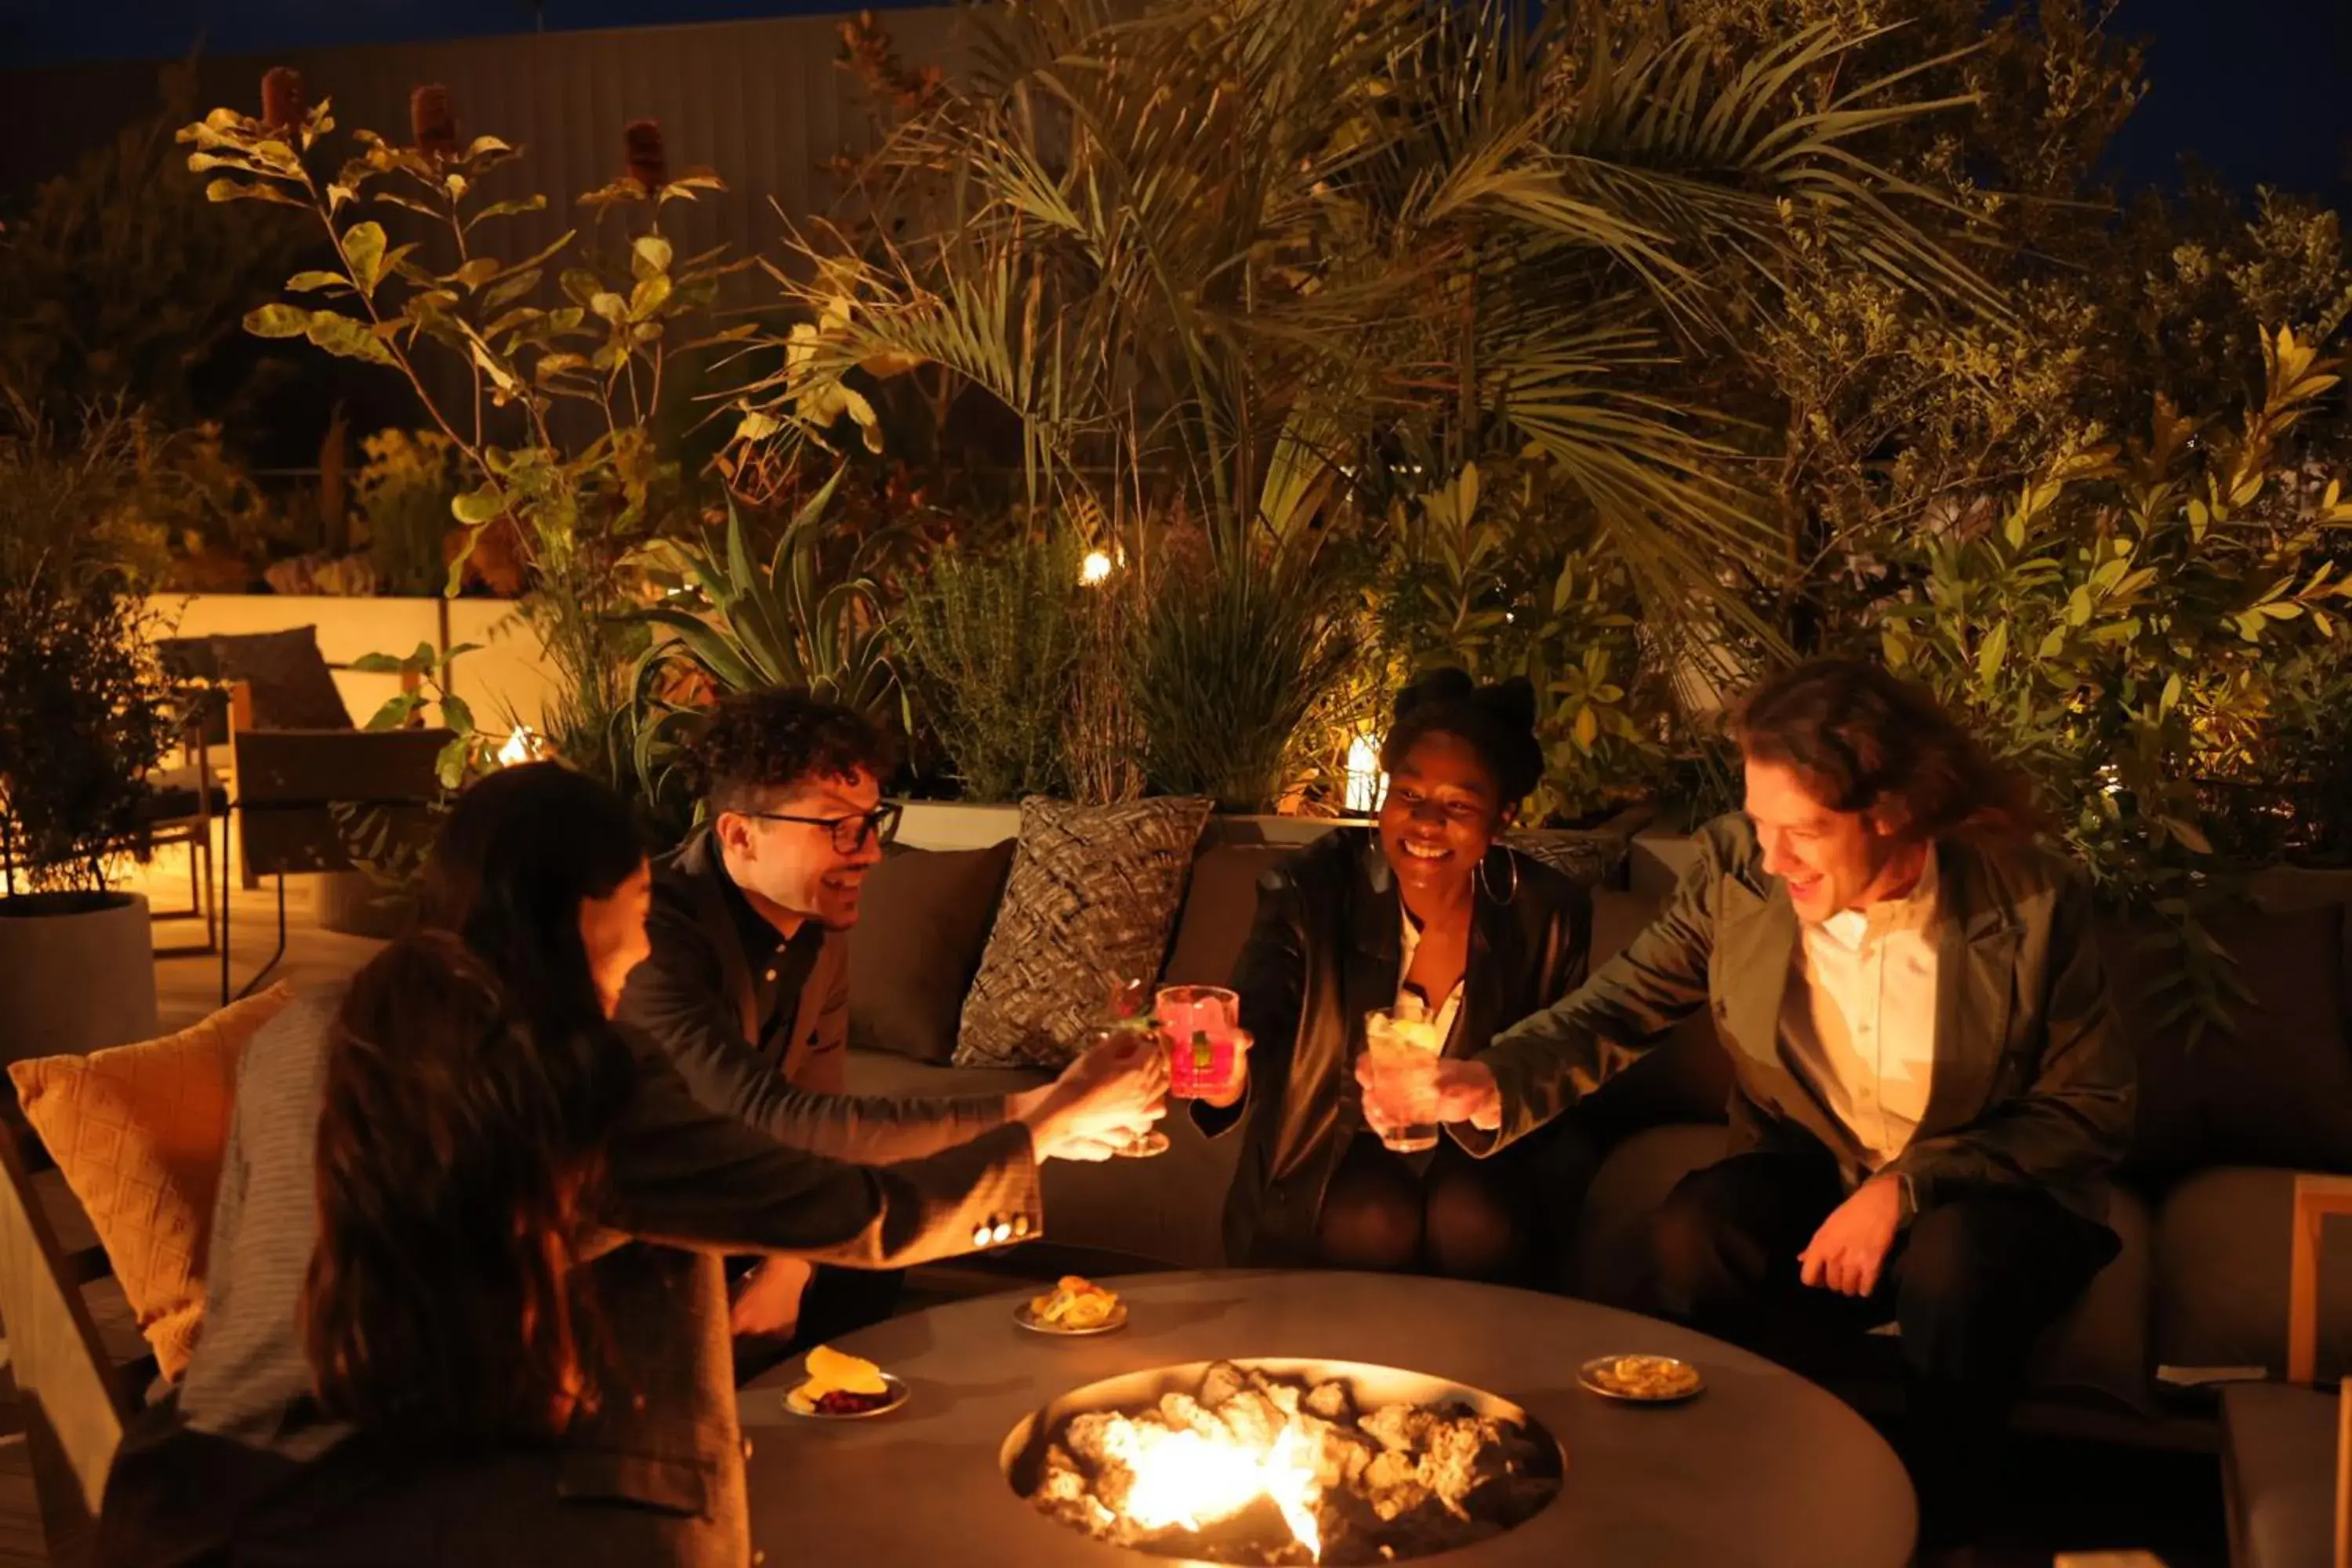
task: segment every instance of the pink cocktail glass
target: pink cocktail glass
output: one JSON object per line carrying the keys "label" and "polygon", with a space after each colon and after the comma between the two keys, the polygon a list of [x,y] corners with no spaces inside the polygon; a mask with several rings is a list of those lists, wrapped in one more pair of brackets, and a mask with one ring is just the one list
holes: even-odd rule
{"label": "pink cocktail glass", "polygon": [[1231,1092],[1236,1082],[1244,1037],[1240,1027],[1238,994],[1228,989],[1212,986],[1181,985],[1160,988],[1154,998],[1154,1014],[1168,1051],[1171,1076],[1170,1093],[1179,1098],[1218,1097]]}

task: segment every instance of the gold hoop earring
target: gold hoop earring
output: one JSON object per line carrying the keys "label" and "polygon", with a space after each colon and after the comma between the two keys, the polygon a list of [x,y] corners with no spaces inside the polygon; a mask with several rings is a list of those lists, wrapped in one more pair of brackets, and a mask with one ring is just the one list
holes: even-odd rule
{"label": "gold hoop earring", "polygon": [[1492,852],[1482,858],[1475,873],[1479,889],[1490,901],[1502,906],[1508,906],[1516,900],[1520,887],[1520,877],[1516,856],[1506,847],[1497,846],[1505,857],[1510,870],[1510,886],[1508,894],[1498,898],[1493,890],[1492,880],[1487,872],[1487,863]]}

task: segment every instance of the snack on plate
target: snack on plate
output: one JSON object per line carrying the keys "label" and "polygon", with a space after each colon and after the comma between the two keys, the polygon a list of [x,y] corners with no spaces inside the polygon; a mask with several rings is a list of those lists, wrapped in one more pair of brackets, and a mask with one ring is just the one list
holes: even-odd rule
{"label": "snack on plate", "polygon": [[1702,1383],[1696,1369],[1674,1358],[1651,1355],[1620,1355],[1596,1363],[1591,1370],[1593,1380],[1612,1392],[1636,1399],[1659,1400],[1684,1397],[1696,1391]]}
{"label": "snack on plate", "polygon": [[877,1409],[889,1403],[893,1395],[878,1368],[872,1363],[821,1345],[808,1352],[804,1362],[810,1377],[793,1393],[810,1408],[825,1415],[851,1415]]}
{"label": "snack on plate", "polygon": [[1078,1276],[1062,1277],[1053,1291],[1033,1298],[1030,1303],[1031,1315],[1043,1326],[1072,1331],[1099,1328],[1109,1321],[1121,1306],[1118,1295]]}

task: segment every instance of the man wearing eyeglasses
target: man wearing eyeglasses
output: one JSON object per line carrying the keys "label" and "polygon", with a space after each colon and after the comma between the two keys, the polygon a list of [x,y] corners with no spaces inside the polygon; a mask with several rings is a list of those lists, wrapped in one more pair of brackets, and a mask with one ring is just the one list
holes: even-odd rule
{"label": "man wearing eyeglasses", "polygon": [[[918,1158],[960,1144],[1033,1110],[1047,1095],[1080,1096],[1087,1109],[1038,1152],[1045,1157],[1100,1159],[1158,1117],[1158,1094],[1103,1053],[1079,1059],[1055,1085],[1009,1096],[894,1100],[848,1095],[848,937],[858,918],[864,882],[896,831],[899,807],[880,801],[881,782],[895,763],[890,740],[862,715],[794,689],[740,693],[719,703],[688,758],[702,788],[705,823],[678,850],[656,861],[649,958],[631,975],[620,1016],[650,1033],[671,1056],[698,1100],[797,1147],[867,1164]],[[890,1315],[899,1277],[866,1274],[772,1259],[743,1281],[734,1309],[740,1373],[748,1373],[792,1343],[816,1342]]]}

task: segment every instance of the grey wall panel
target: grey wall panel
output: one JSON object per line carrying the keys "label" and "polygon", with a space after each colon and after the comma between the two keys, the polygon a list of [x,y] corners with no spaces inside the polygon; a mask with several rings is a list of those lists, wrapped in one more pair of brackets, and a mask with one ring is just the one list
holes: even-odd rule
{"label": "grey wall panel", "polygon": [[[257,108],[259,74],[274,63],[300,68],[313,95],[331,94],[341,128],[365,127],[405,142],[410,89],[429,82],[450,89],[463,137],[488,132],[528,148],[527,161],[499,174],[499,195],[546,192],[551,211],[511,220],[501,249],[536,248],[579,219],[571,199],[621,171],[623,124],[641,116],[663,121],[674,170],[699,164],[718,170],[731,189],[689,211],[669,208],[681,244],[772,250],[782,228],[770,198],[795,218],[823,213],[835,195],[821,166],[834,153],[871,143],[869,120],[855,81],[838,67],[837,17],[790,18],[596,32],[531,34],[484,39],[205,59],[199,65],[202,103]],[[0,191],[14,192],[64,169],[125,121],[152,111],[155,67],[110,62],[0,75]],[[957,68],[967,57],[962,24],[953,7],[896,10],[882,14],[907,60]]]}
{"label": "grey wall panel", "polygon": [[[640,117],[662,121],[672,172],[708,166],[728,181],[726,192],[665,206],[661,222],[684,256],[723,243],[739,254],[781,260],[785,217],[799,223],[825,213],[839,194],[822,166],[832,155],[872,145],[875,131],[858,83],[839,65],[838,16],[593,32],[569,32],[200,60],[198,113],[218,103],[257,110],[262,71],[279,63],[302,70],[310,95],[333,100],[338,156],[350,150],[349,132],[365,127],[398,143],[409,141],[409,93],[422,83],[448,89],[463,140],[488,132],[523,148],[527,156],[493,174],[489,193],[500,198],[543,193],[548,210],[499,220],[476,233],[478,248],[512,258],[537,251],[572,226],[619,249],[620,236],[643,226],[644,209],[580,209],[574,199],[623,172],[625,124]],[[0,193],[19,194],[155,110],[157,67],[114,62],[0,74]],[[905,60],[958,70],[970,55],[966,22],[953,6],[888,11],[882,15]],[[456,265],[446,237],[415,215],[381,205],[375,214],[395,240],[425,238],[422,259],[443,268]],[[467,371],[444,354],[423,361],[437,402],[463,404]],[[755,269],[731,280],[730,306],[757,306],[775,298],[772,282]],[[561,427],[583,439],[585,410],[565,409]]]}

